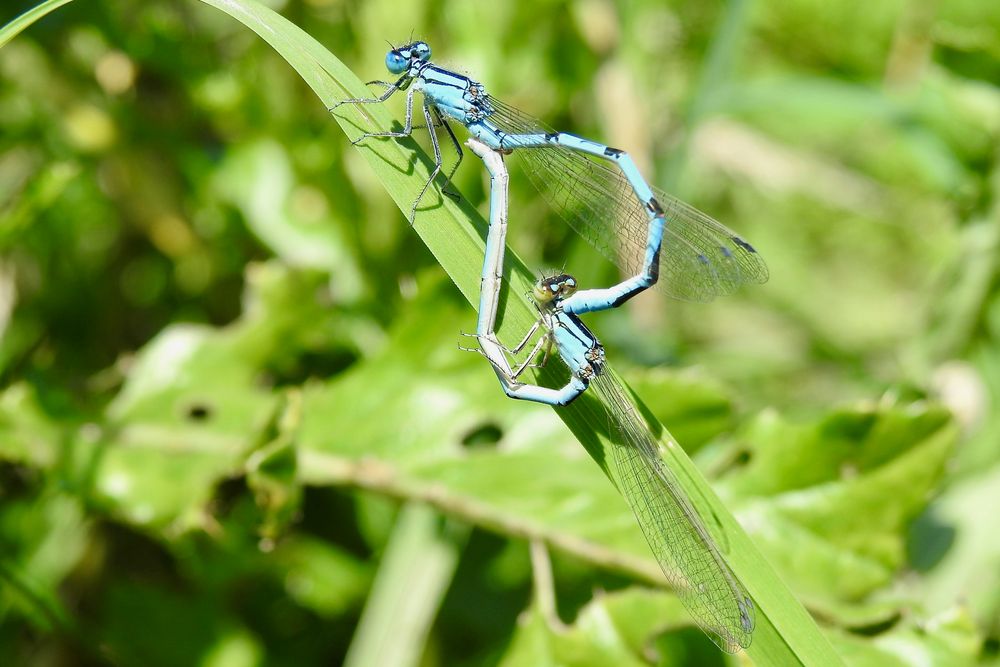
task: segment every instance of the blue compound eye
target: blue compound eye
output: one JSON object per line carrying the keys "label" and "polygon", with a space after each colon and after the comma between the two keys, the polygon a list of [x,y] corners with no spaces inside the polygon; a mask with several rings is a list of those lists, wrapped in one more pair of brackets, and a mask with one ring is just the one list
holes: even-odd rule
{"label": "blue compound eye", "polygon": [[427,61],[431,55],[431,49],[427,43],[423,42],[415,42],[412,46],[412,52],[422,61]]}
{"label": "blue compound eye", "polygon": [[407,58],[397,51],[394,50],[387,53],[385,63],[389,72],[393,74],[402,74],[407,68],[409,63]]}

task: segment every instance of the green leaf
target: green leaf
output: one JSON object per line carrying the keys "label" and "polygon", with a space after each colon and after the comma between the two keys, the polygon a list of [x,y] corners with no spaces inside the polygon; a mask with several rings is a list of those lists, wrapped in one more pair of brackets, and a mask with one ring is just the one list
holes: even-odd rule
{"label": "green leaf", "polygon": [[[749,446],[750,464],[729,478],[729,489],[742,496],[759,496],[763,502],[754,504],[754,536],[773,562],[778,563],[784,576],[811,606],[849,623],[849,619],[834,611],[844,602],[857,602],[889,583],[905,561],[906,532],[912,520],[925,508],[930,494],[939,482],[958,435],[957,427],[945,410],[933,405],[881,405],[840,409],[812,424],[789,424],[773,414],[765,414],[741,437]],[[892,607],[876,602],[883,614],[892,615]],[[788,544],[797,544],[795,551],[788,551]]]}
{"label": "green leaf", "polygon": [[631,587],[610,593],[598,593],[579,612],[575,619],[566,624],[545,609],[545,605],[536,599],[526,613],[519,619],[517,631],[501,663],[506,667],[522,665],[600,665],[697,664],[701,665],[724,664],[724,658],[705,636],[697,637],[692,642],[690,635],[698,632],[687,626],[687,613],[676,597],[665,592],[638,587]]}
{"label": "green leaf", "polygon": [[78,454],[82,471],[99,501],[132,523],[162,527],[181,519],[181,528],[201,523],[201,512],[221,479],[249,472],[250,482],[274,524],[264,530],[272,532],[291,517],[298,503],[293,445],[296,403],[284,406],[277,391],[262,386],[258,379],[268,365],[280,366],[286,355],[329,343],[332,335],[319,343],[316,332],[335,331],[340,311],[321,306],[321,299],[301,299],[303,293],[318,295],[323,276],[315,273],[290,271],[276,263],[249,267],[245,315],[224,329],[184,324],[169,325],[139,352],[130,369],[124,385],[106,411],[107,428],[94,439],[89,429],[78,434],[83,452]]}
{"label": "green leaf", "polygon": [[172,325],[161,332],[140,354],[127,382],[108,410],[109,430],[96,443],[80,442],[81,447],[91,444],[96,465],[92,484],[95,495],[113,512],[134,523],[161,526],[180,519],[195,526],[199,521],[198,511],[210,498],[215,485],[221,478],[241,472],[245,459],[272,418],[278,399],[271,391],[257,387],[253,381],[256,370],[239,347],[230,342],[234,332],[219,332],[193,325]]}
{"label": "green leaf", "polygon": [[959,607],[952,607],[918,625],[910,619],[902,621],[890,630],[872,639],[835,632],[831,633],[831,639],[838,651],[852,665],[859,667],[906,667],[912,665],[970,665],[980,664],[979,653],[982,640],[974,623],[966,611]]}
{"label": "green leaf", "polygon": [[84,557],[90,537],[90,525],[84,518],[83,509],[78,499],[59,493],[50,487],[33,496],[4,502],[0,508],[0,541],[3,545],[0,561],[0,619],[15,611],[32,621],[36,628],[51,632],[73,632],[72,622],[56,592],[60,583]]}
{"label": "green leaf", "polygon": [[645,663],[633,655],[620,636],[595,633],[593,629],[587,628],[578,630],[574,628],[564,629],[556,627],[542,613],[537,605],[532,605],[519,621],[518,628],[511,645],[500,664],[504,667],[552,666],[570,664],[582,667],[608,665],[612,664],[630,667],[639,667]]}
{"label": "green leaf", "polygon": [[61,440],[64,431],[58,422],[42,408],[32,387],[27,384],[17,384],[5,389],[0,396],[0,459],[44,469],[52,466],[57,462],[61,452]]}
{"label": "green leaf", "polygon": [[923,575],[923,585],[919,592],[926,608],[933,610],[945,608],[960,600],[967,606],[969,614],[979,621],[981,627],[995,630],[1000,613],[1000,531],[988,529],[995,523],[995,512],[1000,503],[1000,469],[993,467],[982,474],[953,485],[930,506],[914,527],[909,550],[917,556],[914,565]]}
{"label": "green leaf", "polygon": [[254,493],[257,504],[265,513],[265,519],[260,533],[270,543],[288,527],[301,510],[302,492],[297,473],[297,455],[294,445],[294,430],[284,424],[297,419],[298,393],[293,393],[291,399],[292,406],[286,408],[279,421],[284,422],[278,426],[278,434],[276,438],[253,453],[247,460],[247,484]]}
{"label": "green leaf", "polygon": [[689,453],[695,452],[711,440],[732,428],[735,421],[735,412],[733,402],[727,391],[716,381],[696,371],[680,371],[663,368],[653,368],[640,373],[630,373],[628,377],[631,387],[640,396],[649,397],[647,405],[659,422],[670,425],[670,431]]}
{"label": "green leaf", "polygon": [[293,166],[286,149],[275,142],[261,140],[228,152],[213,181],[213,188],[242,213],[247,223],[260,240],[287,264],[294,267],[322,269],[330,273],[330,280],[337,285],[339,294],[353,294],[361,290],[363,281],[361,269],[348,249],[349,245],[339,227],[328,220],[302,220],[288,204],[295,184]]}
{"label": "green leaf", "polygon": [[368,567],[326,542],[312,537],[299,535],[282,539],[267,557],[276,577],[284,582],[287,592],[298,604],[331,621],[348,611],[361,605],[371,587],[371,573]]}

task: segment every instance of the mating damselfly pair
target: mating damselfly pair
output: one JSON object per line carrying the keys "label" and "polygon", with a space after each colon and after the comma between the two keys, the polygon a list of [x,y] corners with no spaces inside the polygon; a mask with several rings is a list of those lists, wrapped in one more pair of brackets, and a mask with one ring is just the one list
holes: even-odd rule
{"label": "mating damselfly pair", "polygon": [[[476,337],[508,396],[553,405],[566,405],[593,383],[621,440],[613,447],[619,486],[635,515],[659,564],[697,622],[722,649],[732,652],[750,644],[755,623],[754,602],[730,568],[672,472],[660,459],[657,441],[624,390],[606,367],[604,348],[578,315],[616,307],[656,283],[670,296],[703,302],[734,291],[740,284],[765,282],[767,267],[751,245],[718,222],[669,195],[648,185],[626,152],[548,127],[489,95],[482,84],[432,63],[430,45],[417,41],[388,51],[385,67],[400,78],[394,82],[370,82],[384,89],[378,97],[343,100],[340,104],[382,103],[399,91],[407,91],[405,124],[401,131],[369,132],[357,141],[375,137],[405,137],[412,134],[415,94],[421,93],[424,125],[429,132],[436,165],[411,209],[412,223],[420,202],[444,167],[435,128],[444,128],[461,157],[461,147],[448,121],[462,123],[474,139],[470,145],[492,174],[490,231],[487,240]],[[609,288],[578,290],[574,277],[564,274],[540,280],[533,292],[540,319],[511,351],[500,344],[494,333],[507,221],[506,169],[500,153],[520,153],[535,185],[577,232],[625,270],[630,277]],[[524,383],[519,378],[539,352],[548,353],[553,346],[570,371],[569,382],[557,389]],[[537,341],[524,361],[512,366],[508,358],[521,352],[537,333]]]}

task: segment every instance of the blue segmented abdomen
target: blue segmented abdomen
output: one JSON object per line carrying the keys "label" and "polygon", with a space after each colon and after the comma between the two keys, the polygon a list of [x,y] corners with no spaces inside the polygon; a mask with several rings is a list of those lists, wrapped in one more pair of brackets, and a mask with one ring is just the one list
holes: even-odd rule
{"label": "blue segmented abdomen", "polygon": [[[535,186],[574,230],[628,274],[641,273],[649,256],[649,219],[662,211],[665,222],[659,256],[658,287],[672,297],[691,301],[708,301],[717,296],[730,294],[744,283],[765,283],[768,277],[767,265],[751,245],[712,218],[667,193],[649,186],[627,154],[593,141],[565,133],[557,133],[535,119],[487,94],[483,85],[459,74],[427,65],[417,83],[427,99],[449,117],[465,125],[471,134],[495,150],[511,150],[520,155]],[[601,155],[609,160],[590,157],[588,153]]]}
{"label": "blue segmented abdomen", "polygon": [[[513,149],[526,166],[526,171],[536,187],[574,230],[629,274],[641,273],[648,253],[648,235],[652,206],[659,206],[665,221],[662,246],[659,255],[658,287],[672,297],[690,301],[708,301],[717,296],[730,294],[742,284],[767,282],[767,265],[752,246],[720,223],[669,194],[647,185],[630,160],[620,160],[622,153],[576,136],[553,132],[539,121],[489,96],[489,113],[485,120],[469,125],[470,132],[493,148]],[[602,153],[631,174],[635,189],[623,171],[584,152],[602,148],[614,153]]]}

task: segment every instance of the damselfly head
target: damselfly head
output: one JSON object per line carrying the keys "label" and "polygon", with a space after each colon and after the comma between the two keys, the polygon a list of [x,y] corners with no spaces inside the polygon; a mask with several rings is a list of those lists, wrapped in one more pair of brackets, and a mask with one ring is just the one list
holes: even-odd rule
{"label": "damselfly head", "polygon": [[560,274],[554,276],[541,278],[535,285],[533,291],[533,295],[538,303],[544,304],[564,299],[572,295],[577,290],[577,283],[574,277],[568,274]]}
{"label": "damselfly head", "polygon": [[414,64],[428,61],[431,55],[431,50],[428,44],[422,41],[415,41],[400,47],[394,48],[389,51],[386,56],[386,66],[390,73],[395,74],[402,74]]}

